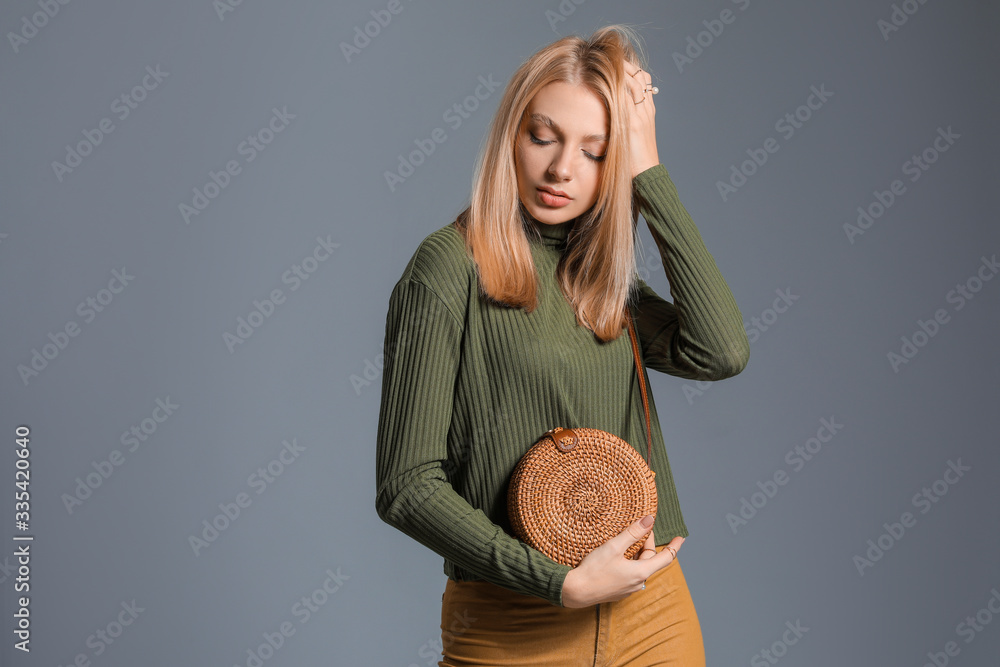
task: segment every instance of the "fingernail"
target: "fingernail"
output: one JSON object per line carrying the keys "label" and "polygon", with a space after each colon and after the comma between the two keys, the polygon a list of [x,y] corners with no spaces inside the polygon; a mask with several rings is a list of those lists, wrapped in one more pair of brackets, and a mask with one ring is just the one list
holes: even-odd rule
{"label": "fingernail", "polygon": [[647,515],[642,518],[640,522],[643,527],[648,527],[652,525],[654,521],[654,517],[651,515]]}

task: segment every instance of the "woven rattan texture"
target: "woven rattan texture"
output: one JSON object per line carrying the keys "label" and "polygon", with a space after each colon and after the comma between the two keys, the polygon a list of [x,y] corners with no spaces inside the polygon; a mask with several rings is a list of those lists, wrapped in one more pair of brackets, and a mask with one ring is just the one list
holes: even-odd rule
{"label": "woven rattan texture", "polygon": [[[624,530],[631,523],[648,514],[655,515],[657,506],[655,475],[638,451],[621,438],[602,430],[589,428],[558,429],[548,432],[523,456],[512,474],[508,491],[508,512],[512,528],[517,537],[557,562],[574,567],[591,551]],[[624,552],[626,558],[634,558],[648,536],[648,532]]]}

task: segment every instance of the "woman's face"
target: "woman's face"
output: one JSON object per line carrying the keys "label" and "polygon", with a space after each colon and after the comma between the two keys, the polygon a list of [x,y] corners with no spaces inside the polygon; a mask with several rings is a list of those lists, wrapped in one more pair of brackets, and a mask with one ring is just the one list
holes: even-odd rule
{"label": "woman's face", "polygon": [[[586,87],[553,81],[540,89],[529,104],[525,118],[520,127],[515,160],[519,197],[530,215],[541,223],[554,224],[572,220],[591,208],[597,200],[597,188],[602,172],[602,161],[608,145],[609,124],[608,115],[599,97]],[[560,191],[564,196],[550,195],[546,190]]]}

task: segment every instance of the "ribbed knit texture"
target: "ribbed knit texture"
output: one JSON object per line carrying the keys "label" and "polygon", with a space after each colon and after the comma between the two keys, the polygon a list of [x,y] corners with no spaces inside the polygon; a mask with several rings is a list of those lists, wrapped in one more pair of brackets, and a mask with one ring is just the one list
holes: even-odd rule
{"label": "ribbed knit texture", "polygon": [[[512,536],[505,505],[509,477],[524,452],[554,426],[598,428],[619,435],[646,457],[646,430],[640,390],[627,329],[613,342],[600,343],[590,330],[579,325],[555,278],[555,270],[573,221],[552,226],[532,220],[541,237],[530,242],[540,284],[539,307],[533,312],[491,304],[479,297],[475,268],[453,223],[434,231],[420,243],[391,294],[386,323],[382,393],[376,451],[376,509],[380,518],[444,557],[444,574],[455,580],[484,580],[562,606],[562,584],[569,569]],[[645,367],[691,380],[719,380],[740,373],[749,359],[749,345],[736,302],[684,206],[664,165],[656,165],[633,179],[640,210],[657,244],[670,285],[671,305],[643,282],[634,315]],[[653,529],[657,545],[689,533],[682,516],[652,392],[648,393],[653,435],[651,466],[656,473],[658,508]],[[685,445],[666,437],[671,448]]]}

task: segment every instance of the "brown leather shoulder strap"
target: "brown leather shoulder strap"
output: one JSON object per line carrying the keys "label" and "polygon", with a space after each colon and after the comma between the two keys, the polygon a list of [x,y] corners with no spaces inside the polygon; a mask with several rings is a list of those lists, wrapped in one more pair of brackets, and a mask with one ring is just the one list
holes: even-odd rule
{"label": "brown leather shoulder strap", "polygon": [[645,414],[647,433],[647,455],[646,460],[648,466],[651,458],[651,443],[652,443],[650,414],[648,403],[647,390],[644,378],[643,365],[641,359],[639,346],[631,315],[626,307],[626,318],[632,345],[635,363],[638,376]]}

